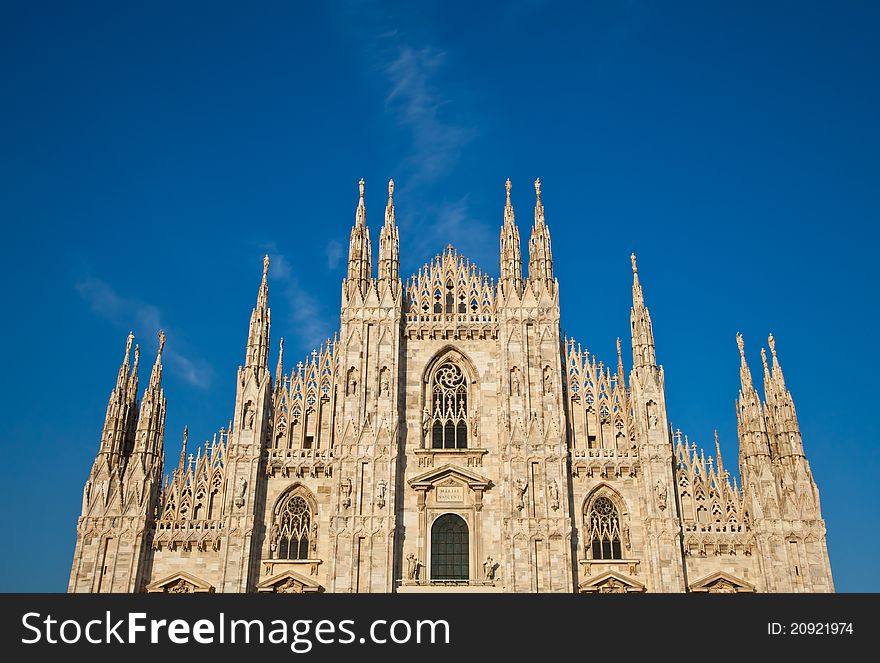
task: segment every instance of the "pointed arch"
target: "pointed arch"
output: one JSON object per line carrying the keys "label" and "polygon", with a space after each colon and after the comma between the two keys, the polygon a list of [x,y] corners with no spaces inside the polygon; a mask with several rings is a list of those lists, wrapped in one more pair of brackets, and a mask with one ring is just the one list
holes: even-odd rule
{"label": "pointed arch", "polygon": [[606,560],[611,559],[623,559],[624,551],[629,549],[629,520],[626,504],[621,495],[607,483],[601,483],[586,496],[582,505],[582,517],[586,555],[592,559]]}
{"label": "pointed arch", "polygon": [[317,544],[318,503],[314,495],[306,486],[299,482],[295,482],[278,497],[272,511],[273,516],[269,534],[270,557],[280,559],[306,560],[314,558]]}

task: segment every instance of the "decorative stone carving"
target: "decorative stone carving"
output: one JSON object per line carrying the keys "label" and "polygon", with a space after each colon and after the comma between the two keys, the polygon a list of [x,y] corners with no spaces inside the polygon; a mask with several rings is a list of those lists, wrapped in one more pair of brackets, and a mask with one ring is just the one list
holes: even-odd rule
{"label": "decorative stone carving", "polygon": [[346,477],[342,482],[341,486],[342,494],[342,507],[348,509],[351,505],[352,484],[351,479]]}
{"label": "decorative stone carving", "polygon": [[377,506],[381,509],[385,507],[386,501],[387,481],[383,479],[378,482],[377,489]]}
{"label": "decorative stone carving", "polygon": [[528,482],[521,478],[517,478],[514,482],[514,486],[516,490],[516,498],[517,496],[516,506],[518,510],[522,510],[525,505],[525,494],[528,487]]}
{"label": "decorative stone carving", "polygon": [[555,479],[551,479],[548,485],[548,490],[550,501],[550,506],[553,511],[557,511],[560,505],[559,496],[559,490],[558,485]]}
{"label": "decorative stone carving", "polygon": [[410,552],[406,557],[407,563],[407,579],[411,581],[418,581],[420,573],[421,563],[414,553]]}
{"label": "decorative stone carving", "polygon": [[236,507],[240,508],[244,506],[248,482],[244,477],[239,477],[236,483],[235,496],[234,503]]}
{"label": "decorative stone carving", "polygon": [[658,509],[663,510],[667,509],[667,489],[665,483],[659,479],[655,485],[654,490],[656,498],[656,502]]}

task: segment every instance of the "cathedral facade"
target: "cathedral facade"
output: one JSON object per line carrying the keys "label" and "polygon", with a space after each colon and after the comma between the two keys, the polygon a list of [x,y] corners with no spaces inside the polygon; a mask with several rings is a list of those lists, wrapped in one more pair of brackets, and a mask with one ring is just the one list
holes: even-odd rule
{"label": "cathedral facade", "polygon": [[248,331],[245,361],[238,369],[232,421],[210,440],[193,448],[185,430],[178,466],[165,476],[164,442],[166,401],[162,386],[164,334],[145,390],[139,399],[137,346],[131,363],[132,334],[110,398],[98,452],[84,489],[69,592],[831,592],[833,585],[818,491],[805,454],[794,406],[771,337],[769,362],[763,349],[763,400],[756,388],[739,334],[741,388],[737,400],[740,483],[726,470],[716,438],[715,457],[708,457],[668,424],[663,368],[657,364],[652,326],[635,259],[632,255],[631,370],[625,374],[619,339],[616,366],[603,364],[560,330],[559,285],[554,276],[550,237],[538,180],[526,278],[508,182],[500,244],[500,276],[492,280],[450,246],[407,280],[400,279],[399,242],[391,181],[379,241],[377,274],[373,272],[363,181],[351,236],[338,335],[285,373],[281,340],[274,374],[270,369],[270,317],[266,260]]}

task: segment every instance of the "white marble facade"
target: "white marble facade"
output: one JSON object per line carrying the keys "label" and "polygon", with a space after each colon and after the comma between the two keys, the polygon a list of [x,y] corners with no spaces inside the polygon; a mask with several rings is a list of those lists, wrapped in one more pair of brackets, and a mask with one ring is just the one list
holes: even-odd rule
{"label": "white marble facade", "polygon": [[130,335],[108,408],[99,450],[85,487],[69,592],[707,592],[830,592],[833,585],[818,494],[805,454],[792,400],[770,336],[770,364],[764,354],[763,400],[754,386],[739,335],[742,386],[738,396],[739,482],[731,479],[718,449],[708,458],[667,422],[663,369],[656,362],[653,330],[633,255],[632,367],[626,375],[619,344],[616,364],[604,364],[561,332],[558,287],[538,180],[526,279],[508,181],[500,246],[500,278],[492,280],[450,246],[404,282],[399,276],[399,241],[390,182],[374,277],[363,182],[350,240],[348,271],[342,287],[339,334],[285,374],[282,342],[274,375],[269,367],[268,257],[250,324],[245,363],[239,368],[232,424],[195,449],[184,439],[177,468],[164,477],[164,395],[161,384],[163,336],[147,388],[138,401],[138,352]]}

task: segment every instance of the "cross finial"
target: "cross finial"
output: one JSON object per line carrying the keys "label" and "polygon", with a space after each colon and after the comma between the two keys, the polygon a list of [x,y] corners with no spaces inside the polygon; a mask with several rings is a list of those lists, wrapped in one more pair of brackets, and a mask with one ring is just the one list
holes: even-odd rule
{"label": "cross finial", "polygon": [[637,269],[636,256],[634,252],[631,255],[631,260],[632,270],[634,274],[637,274],[638,270]]}
{"label": "cross finial", "polygon": [[512,186],[511,181],[508,177],[505,184],[506,194],[506,201],[509,206],[510,204],[510,194]]}

